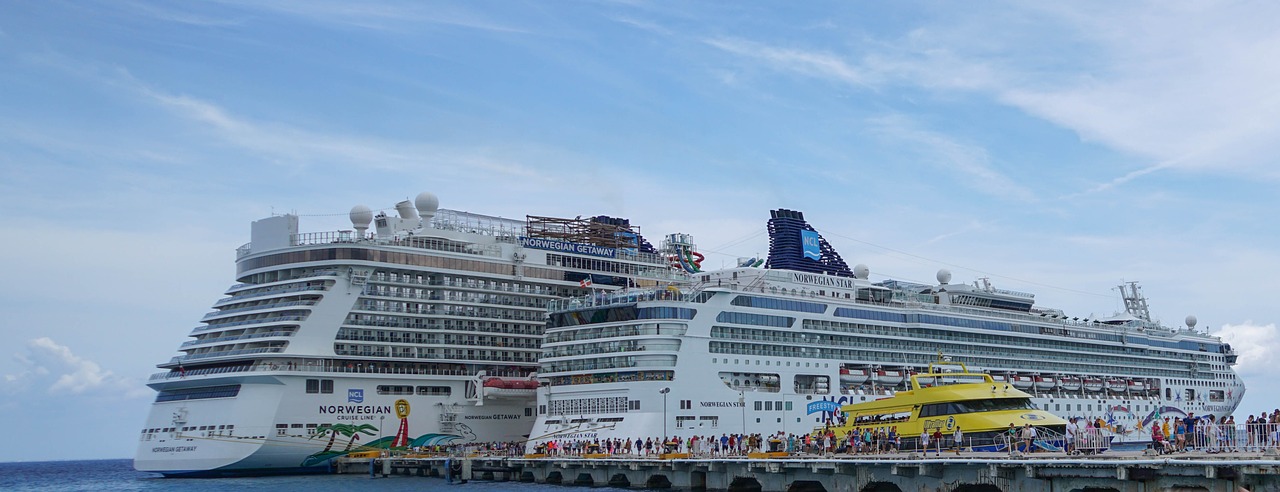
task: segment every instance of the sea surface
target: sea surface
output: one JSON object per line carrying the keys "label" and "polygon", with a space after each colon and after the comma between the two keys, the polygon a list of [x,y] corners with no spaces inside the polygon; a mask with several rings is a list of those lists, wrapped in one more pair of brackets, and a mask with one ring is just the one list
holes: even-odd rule
{"label": "sea surface", "polygon": [[[462,485],[451,485],[441,478],[395,476],[372,478],[365,474],[193,479],[173,479],[134,470],[130,459],[109,460],[0,463],[0,491],[156,491],[225,492],[235,490],[283,492],[288,491],[326,492],[330,491],[375,490],[381,492],[414,491],[494,492],[504,491],[525,492],[564,492],[571,489],[562,486],[509,482],[470,481]],[[592,488],[593,491],[622,491],[626,489],[604,488]]]}

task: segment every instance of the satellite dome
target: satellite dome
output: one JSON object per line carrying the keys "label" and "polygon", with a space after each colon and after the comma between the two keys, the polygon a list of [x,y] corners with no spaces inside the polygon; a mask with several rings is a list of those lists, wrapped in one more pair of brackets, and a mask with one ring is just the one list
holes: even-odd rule
{"label": "satellite dome", "polygon": [[415,199],[416,208],[420,217],[425,221],[429,221],[438,209],[439,203],[438,198],[433,194],[429,192],[421,192]]}
{"label": "satellite dome", "polygon": [[941,269],[937,272],[936,277],[939,283],[944,285],[949,284],[952,278],[952,275],[950,271],[946,269]]}
{"label": "satellite dome", "polygon": [[349,217],[352,223],[353,227],[359,235],[363,236],[364,232],[368,229],[369,225],[372,221],[373,215],[371,209],[364,205],[356,205],[350,210]]}
{"label": "satellite dome", "polygon": [[869,268],[864,264],[859,264],[854,267],[854,277],[856,278],[866,280],[869,276]]}
{"label": "satellite dome", "polygon": [[1185,319],[1186,325],[1190,328],[1195,328],[1198,321],[1194,315],[1188,315]]}
{"label": "satellite dome", "polygon": [[350,214],[352,227],[359,228],[363,225],[366,229],[369,228],[369,223],[374,221],[374,211],[370,210],[367,206],[361,205],[357,205],[351,207],[351,214]]}

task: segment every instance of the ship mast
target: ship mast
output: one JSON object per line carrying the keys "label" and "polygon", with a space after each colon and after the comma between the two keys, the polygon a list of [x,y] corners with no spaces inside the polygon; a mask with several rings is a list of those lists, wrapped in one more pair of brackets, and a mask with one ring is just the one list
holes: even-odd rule
{"label": "ship mast", "polygon": [[1126,312],[1143,321],[1151,321],[1146,298],[1143,295],[1137,281],[1131,281],[1121,284],[1119,287],[1125,307]]}

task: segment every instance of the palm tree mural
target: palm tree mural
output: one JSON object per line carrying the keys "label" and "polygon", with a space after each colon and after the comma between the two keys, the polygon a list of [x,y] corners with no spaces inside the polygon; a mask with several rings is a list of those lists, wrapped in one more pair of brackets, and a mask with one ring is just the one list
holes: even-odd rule
{"label": "palm tree mural", "polygon": [[[328,443],[321,453],[329,452],[332,448],[335,442],[337,435],[341,434],[347,436],[352,435],[351,426],[347,424],[323,424],[318,427],[315,434],[311,438],[321,437],[328,433],[329,437]],[[347,444],[349,448],[350,443]]]}
{"label": "palm tree mural", "polygon": [[371,436],[375,435],[374,431],[378,429],[370,424],[361,424],[357,426],[351,425],[347,425],[347,432],[344,432],[344,436],[348,436],[350,438],[343,452],[349,451],[355,441],[359,440],[361,433]]}

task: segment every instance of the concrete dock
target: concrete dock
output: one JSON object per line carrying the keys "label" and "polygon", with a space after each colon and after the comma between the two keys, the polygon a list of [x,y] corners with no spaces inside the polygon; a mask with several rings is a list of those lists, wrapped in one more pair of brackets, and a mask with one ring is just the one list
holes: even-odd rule
{"label": "concrete dock", "polygon": [[939,457],[908,454],[827,457],[799,456],[765,458],[731,457],[706,458],[550,457],[504,457],[346,458],[336,463],[335,472],[383,475],[405,475],[446,478],[446,460],[452,460],[454,480],[518,481],[574,486],[743,492],[902,492],[906,491],[979,492],[1107,492],[1196,491],[1212,492],[1269,491],[1280,492],[1280,457],[1274,454],[1180,454],[1169,456],[1153,456],[1137,452],[1110,452],[1100,456],[1078,457],[1055,453],[1012,456],[990,453],[945,454]]}

